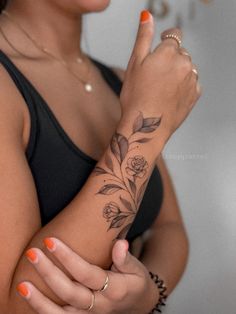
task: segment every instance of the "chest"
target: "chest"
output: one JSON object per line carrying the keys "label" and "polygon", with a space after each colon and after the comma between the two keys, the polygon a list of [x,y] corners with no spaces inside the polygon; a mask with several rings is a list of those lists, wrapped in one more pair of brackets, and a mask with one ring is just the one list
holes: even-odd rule
{"label": "chest", "polygon": [[[45,101],[62,128],[74,144],[82,150],[86,154],[97,160],[99,159],[108,145],[118,123],[121,115],[121,110],[119,98],[114,92],[104,79],[100,70],[91,62],[89,80],[93,87],[93,91],[89,93],[85,91],[83,83],[72,75],[70,71],[62,66],[58,63],[36,62],[29,64],[29,61],[25,62],[14,62],[30,81]],[[26,149],[30,135],[30,115],[25,105],[24,111],[25,115],[25,120],[23,136],[23,142]]]}

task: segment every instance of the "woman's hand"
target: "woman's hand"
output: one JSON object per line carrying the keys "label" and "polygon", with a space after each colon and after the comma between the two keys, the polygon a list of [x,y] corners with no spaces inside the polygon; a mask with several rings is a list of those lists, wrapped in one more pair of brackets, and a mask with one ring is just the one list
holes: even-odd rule
{"label": "woman's hand", "polygon": [[[129,118],[130,112],[139,111],[157,117],[161,117],[161,123],[158,129],[162,129],[166,142],[172,134],[181,124],[190,112],[200,95],[200,88],[197,82],[198,76],[195,68],[191,61],[190,56],[180,48],[177,40],[173,38],[164,39],[151,53],[151,48],[154,32],[154,23],[152,15],[146,11],[146,20],[140,24],[135,45],[127,69],[120,97],[122,112],[122,116]],[[182,35],[180,29],[169,29],[162,34],[162,38],[166,38],[166,35],[172,35],[177,36],[181,41]]]}
{"label": "woman's hand", "polygon": [[[18,290],[21,296],[24,296],[27,301],[34,310],[39,314],[62,314],[69,313],[84,314],[89,312],[99,314],[134,314],[145,314],[150,312],[157,302],[159,298],[159,293],[157,288],[149,275],[148,271],[140,261],[128,252],[128,242],[125,240],[118,240],[114,245],[112,252],[112,256],[113,264],[111,270],[106,271],[94,265],[88,263],[61,241],[55,238],[49,238],[45,243],[52,255],[61,263],[74,279],[72,280],[62,272],[39,248],[32,248],[26,252],[27,257],[42,278],[57,296],[65,302],[66,306],[60,306],[54,303],[46,297],[30,282],[24,282],[18,285]],[[106,281],[107,274],[109,278],[107,288],[103,291],[94,291],[95,298],[93,307],[90,311],[86,310],[91,305],[93,298],[92,290],[97,290],[101,289]]]}

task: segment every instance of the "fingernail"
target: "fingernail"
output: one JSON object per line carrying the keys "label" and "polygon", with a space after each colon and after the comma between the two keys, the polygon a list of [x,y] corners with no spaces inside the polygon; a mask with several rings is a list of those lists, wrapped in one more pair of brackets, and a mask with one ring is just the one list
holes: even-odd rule
{"label": "fingernail", "polygon": [[35,250],[34,249],[31,249],[27,250],[25,254],[27,258],[30,262],[34,264],[38,263],[38,256]]}
{"label": "fingernail", "polygon": [[143,10],[142,12],[141,10],[140,17],[140,22],[143,23],[147,22],[149,20],[150,16],[150,12],[147,10]]}
{"label": "fingernail", "polygon": [[27,299],[30,297],[30,292],[28,288],[25,283],[21,283],[17,285],[16,289],[21,296]]}
{"label": "fingernail", "polygon": [[48,250],[52,252],[55,251],[56,247],[56,245],[54,241],[50,238],[45,238],[43,241],[45,246],[46,246]]}

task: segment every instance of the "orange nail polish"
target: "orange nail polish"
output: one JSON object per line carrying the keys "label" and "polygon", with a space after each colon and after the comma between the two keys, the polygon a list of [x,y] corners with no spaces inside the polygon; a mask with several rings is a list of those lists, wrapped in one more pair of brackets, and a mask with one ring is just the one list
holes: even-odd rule
{"label": "orange nail polish", "polygon": [[48,250],[53,251],[55,250],[56,246],[54,241],[50,238],[45,238],[43,241],[45,246],[46,246]]}
{"label": "orange nail polish", "polygon": [[143,10],[140,15],[140,20],[142,23],[148,21],[150,17],[150,14],[148,10]]}
{"label": "orange nail polish", "polygon": [[19,283],[21,284],[18,284],[16,288],[18,292],[22,297],[27,298],[30,296],[30,292],[26,285],[23,283]]}
{"label": "orange nail polish", "polygon": [[29,261],[33,263],[37,263],[38,261],[38,256],[35,250],[34,249],[31,249],[27,250],[25,254]]}

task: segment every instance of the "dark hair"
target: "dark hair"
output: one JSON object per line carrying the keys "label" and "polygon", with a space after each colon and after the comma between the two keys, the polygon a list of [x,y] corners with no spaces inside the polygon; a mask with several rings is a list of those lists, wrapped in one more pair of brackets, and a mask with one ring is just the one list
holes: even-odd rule
{"label": "dark hair", "polygon": [[0,0],[0,13],[4,8],[5,10],[5,8],[7,4],[8,0]]}

